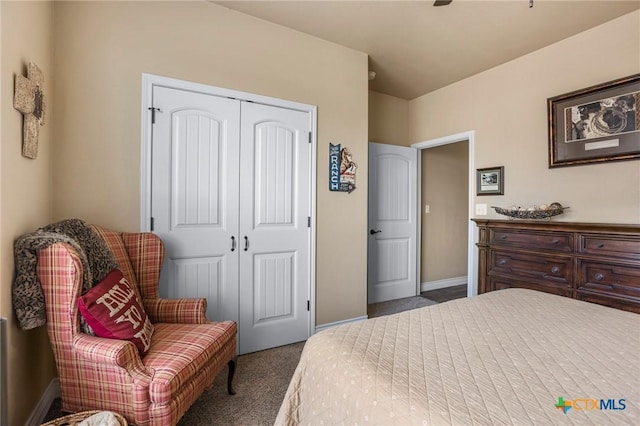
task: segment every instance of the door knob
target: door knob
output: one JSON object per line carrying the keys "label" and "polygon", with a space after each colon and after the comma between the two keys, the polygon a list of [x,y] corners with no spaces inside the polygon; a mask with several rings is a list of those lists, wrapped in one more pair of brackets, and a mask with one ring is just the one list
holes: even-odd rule
{"label": "door knob", "polygon": [[380,230],[376,230],[372,229],[368,232],[372,235],[379,233],[383,232]]}

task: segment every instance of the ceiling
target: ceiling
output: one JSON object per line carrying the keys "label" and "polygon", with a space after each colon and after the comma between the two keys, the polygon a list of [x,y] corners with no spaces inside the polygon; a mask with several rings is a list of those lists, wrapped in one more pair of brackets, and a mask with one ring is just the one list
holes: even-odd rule
{"label": "ceiling", "polygon": [[[534,6],[529,8],[529,0],[454,0],[449,6],[433,7],[433,0],[417,1],[370,1],[300,0],[296,1],[212,1],[213,3],[364,52],[369,55],[369,69],[377,74],[370,84],[371,90],[409,100],[491,68],[640,8],[640,0],[534,0]],[[620,37],[640,37],[637,27],[630,34],[620,27]],[[589,52],[589,46],[584,46],[586,60],[599,60],[596,52]]]}

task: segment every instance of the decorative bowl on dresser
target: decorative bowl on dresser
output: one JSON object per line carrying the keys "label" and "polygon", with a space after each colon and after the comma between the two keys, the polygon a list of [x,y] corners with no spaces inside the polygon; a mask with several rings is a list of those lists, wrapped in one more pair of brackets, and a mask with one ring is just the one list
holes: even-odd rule
{"label": "decorative bowl on dresser", "polygon": [[472,219],[479,227],[478,294],[511,287],[527,288],[560,295],[629,311],[640,313],[640,225],[608,224],[565,222],[477,219]]}

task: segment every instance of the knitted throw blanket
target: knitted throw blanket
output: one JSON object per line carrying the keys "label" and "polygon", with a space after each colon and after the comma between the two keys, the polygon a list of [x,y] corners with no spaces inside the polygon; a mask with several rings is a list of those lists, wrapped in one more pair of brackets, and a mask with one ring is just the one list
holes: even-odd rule
{"label": "knitted throw blanket", "polygon": [[69,219],[57,223],[51,224],[17,238],[14,244],[14,251],[16,274],[12,289],[13,306],[20,327],[25,330],[35,328],[46,324],[46,314],[44,294],[37,273],[37,258],[38,250],[43,249],[55,243],[68,243],[75,248],[81,260],[83,271],[83,292],[99,282],[112,270],[118,266],[112,253],[106,244],[92,228],[80,219]]}

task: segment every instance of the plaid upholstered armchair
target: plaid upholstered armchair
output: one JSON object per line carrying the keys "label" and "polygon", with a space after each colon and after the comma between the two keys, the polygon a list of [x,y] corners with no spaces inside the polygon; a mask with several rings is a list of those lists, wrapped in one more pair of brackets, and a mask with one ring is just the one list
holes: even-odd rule
{"label": "plaid upholstered armchair", "polygon": [[[92,226],[111,250],[122,274],[138,297],[151,324],[152,332],[142,351],[131,341],[103,338],[82,332],[78,300],[81,295],[83,268],[79,253],[68,243],[56,243],[38,251],[37,273],[45,296],[48,334],[52,344],[61,385],[62,411],[106,410],[113,411],[125,416],[129,423],[139,425],[174,425],[206,388],[212,387],[216,375],[229,364],[228,393],[233,394],[232,381],[235,368],[237,327],[234,322],[208,322],[205,316],[206,299],[188,299],[170,300],[158,298],[158,283],[161,265],[164,255],[164,245],[158,237],[150,233],[120,233]],[[129,321],[135,321],[135,317],[128,316]]]}

